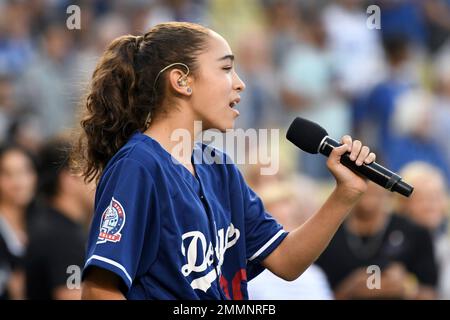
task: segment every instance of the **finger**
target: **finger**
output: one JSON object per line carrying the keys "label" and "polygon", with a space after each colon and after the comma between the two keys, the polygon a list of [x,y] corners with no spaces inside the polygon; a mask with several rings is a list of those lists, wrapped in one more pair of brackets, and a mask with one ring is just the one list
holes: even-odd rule
{"label": "finger", "polygon": [[351,136],[347,135],[344,135],[341,139],[341,143],[347,145],[347,147],[346,151],[349,152],[351,151],[352,144],[352,140]]}
{"label": "finger", "polygon": [[361,150],[362,146],[362,145],[361,141],[357,140],[354,140],[353,143],[351,150],[350,159],[353,161],[355,161],[357,158]]}
{"label": "finger", "polygon": [[376,159],[376,154],[372,152],[366,157],[367,158],[363,161],[368,164],[374,162]]}
{"label": "finger", "polygon": [[362,146],[361,150],[357,158],[356,163],[357,166],[361,166],[365,160],[368,156],[370,152],[370,149],[366,146]]}

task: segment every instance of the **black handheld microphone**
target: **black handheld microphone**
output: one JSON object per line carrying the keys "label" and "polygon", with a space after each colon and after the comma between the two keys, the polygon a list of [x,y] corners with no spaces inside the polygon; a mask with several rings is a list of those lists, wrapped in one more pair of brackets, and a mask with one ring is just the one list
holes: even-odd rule
{"label": "black handheld microphone", "polygon": [[[319,125],[311,121],[298,117],[292,122],[287,132],[286,138],[302,150],[309,153],[314,154],[320,153],[328,157],[333,149],[341,144],[329,137],[327,131]],[[392,192],[397,192],[407,197],[410,196],[414,188],[403,181],[399,175],[374,162],[368,164],[364,163],[358,167],[355,162],[350,159],[348,152],[341,156],[341,163],[353,171],[367,178],[375,183]]]}

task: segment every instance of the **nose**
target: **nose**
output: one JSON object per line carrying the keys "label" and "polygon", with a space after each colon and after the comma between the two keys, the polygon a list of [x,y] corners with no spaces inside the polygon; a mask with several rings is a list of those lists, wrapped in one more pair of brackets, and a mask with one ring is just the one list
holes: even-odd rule
{"label": "nose", "polygon": [[240,92],[244,91],[246,87],[245,83],[241,80],[237,73],[235,73],[234,89]]}

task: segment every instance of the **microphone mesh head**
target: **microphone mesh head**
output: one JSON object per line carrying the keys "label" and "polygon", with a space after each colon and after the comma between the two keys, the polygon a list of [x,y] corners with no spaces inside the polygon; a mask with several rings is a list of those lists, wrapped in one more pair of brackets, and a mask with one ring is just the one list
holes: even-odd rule
{"label": "microphone mesh head", "polygon": [[302,150],[306,152],[314,154],[318,153],[318,149],[320,144],[324,137],[328,135],[327,131],[322,127],[316,123],[303,118],[297,117],[292,123],[287,131],[286,138]]}

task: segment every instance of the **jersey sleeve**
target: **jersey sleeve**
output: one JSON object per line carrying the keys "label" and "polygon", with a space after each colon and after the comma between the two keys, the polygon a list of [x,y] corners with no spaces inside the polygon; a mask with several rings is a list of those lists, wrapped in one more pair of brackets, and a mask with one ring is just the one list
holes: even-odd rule
{"label": "jersey sleeve", "polygon": [[94,266],[111,271],[121,278],[129,290],[135,278],[147,270],[156,257],[159,241],[159,213],[154,181],[149,171],[139,162],[132,159],[125,158],[118,161],[107,170],[102,177],[97,190],[95,212],[89,236],[86,261],[83,273],[83,278],[90,268]]}
{"label": "jersey sleeve", "polygon": [[245,223],[245,233],[246,249],[247,267],[248,279],[250,280],[255,277],[265,269],[260,263],[274,250],[275,250],[282,241],[288,234],[283,228],[265,209],[262,201],[259,197],[246,183],[239,172],[239,177],[243,191]]}

